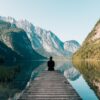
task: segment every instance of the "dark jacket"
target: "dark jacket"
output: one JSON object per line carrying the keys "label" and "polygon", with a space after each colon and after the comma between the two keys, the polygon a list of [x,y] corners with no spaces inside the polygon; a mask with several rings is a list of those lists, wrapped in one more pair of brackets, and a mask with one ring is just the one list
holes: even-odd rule
{"label": "dark jacket", "polygon": [[48,61],[48,70],[50,71],[54,71],[55,62],[53,60],[49,60],[51,61]]}

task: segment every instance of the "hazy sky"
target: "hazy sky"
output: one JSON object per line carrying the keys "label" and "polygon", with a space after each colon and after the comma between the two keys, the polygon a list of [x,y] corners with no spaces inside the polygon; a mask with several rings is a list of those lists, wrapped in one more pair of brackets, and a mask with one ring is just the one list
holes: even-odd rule
{"label": "hazy sky", "polygon": [[47,30],[51,30],[52,31],[63,41],[72,40],[74,39],[80,42],[81,43],[91,30],[97,21],[99,20],[100,16],[100,0],[0,0],[0,15],[3,16],[11,16],[18,20],[19,19],[26,19],[31,22],[36,26],[39,26]]}

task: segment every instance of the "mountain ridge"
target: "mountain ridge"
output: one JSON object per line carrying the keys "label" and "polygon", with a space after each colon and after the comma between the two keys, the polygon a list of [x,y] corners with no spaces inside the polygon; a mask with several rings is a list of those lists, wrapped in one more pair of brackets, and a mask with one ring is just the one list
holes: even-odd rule
{"label": "mountain ridge", "polygon": [[[7,57],[9,60],[11,56],[12,57],[11,55],[14,54],[20,56],[18,57],[14,56],[14,59],[18,58],[17,61],[19,58],[26,59],[36,59],[45,58],[43,57],[33,50],[31,46],[30,40],[27,38],[26,33],[23,29],[18,28],[14,25],[7,22],[5,22],[1,20],[0,21],[0,43],[1,41],[0,50],[1,52],[2,50],[1,54],[3,57],[3,58]],[[9,55],[9,57],[5,56],[8,55]],[[5,55],[3,52],[5,51]],[[3,53],[3,56],[2,54]]]}
{"label": "mountain ridge", "polygon": [[100,19],[95,25],[91,32],[90,32],[84,41],[83,44],[79,50],[74,54],[73,59],[77,59],[75,58],[80,59],[93,59],[91,60],[95,59],[93,60],[99,60],[100,58]]}
{"label": "mountain ridge", "polygon": [[[69,58],[69,57],[73,56],[72,55],[80,46],[80,44],[78,48],[78,46],[76,46],[76,44],[75,40],[73,40],[74,42],[71,44],[70,42],[70,46],[71,45],[74,44],[73,47],[75,46],[76,50],[75,48],[73,52],[73,49],[70,51],[71,48],[67,50],[67,48],[65,51],[64,46],[64,42],[61,41],[52,31],[48,31],[39,27],[34,26],[34,25],[26,20],[16,21],[14,18],[10,17],[2,17],[1,15],[0,19],[10,23],[13,25],[15,25],[19,28],[23,29],[26,33],[26,34],[29,39],[31,43],[32,47],[36,52],[45,57],[54,56],[62,56],[66,57],[65,56]],[[74,43],[75,42],[75,44]]]}

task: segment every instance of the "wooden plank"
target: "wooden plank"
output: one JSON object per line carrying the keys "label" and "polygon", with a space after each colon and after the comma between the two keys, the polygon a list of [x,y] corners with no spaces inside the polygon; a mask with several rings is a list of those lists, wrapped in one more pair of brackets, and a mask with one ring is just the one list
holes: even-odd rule
{"label": "wooden plank", "polygon": [[30,83],[29,87],[26,88],[18,100],[82,100],[81,98],[73,88],[69,82],[65,79],[65,77],[58,72],[56,71],[44,71],[43,73]]}

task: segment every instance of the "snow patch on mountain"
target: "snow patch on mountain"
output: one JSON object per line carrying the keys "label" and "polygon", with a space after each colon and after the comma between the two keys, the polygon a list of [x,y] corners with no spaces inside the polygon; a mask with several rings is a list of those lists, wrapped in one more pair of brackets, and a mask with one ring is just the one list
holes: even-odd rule
{"label": "snow patch on mountain", "polygon": [[73,67],[69,68],[69,69],[64,71],[64,76],[68,79],[73,80],[73,81],[79,78],[80,74],[74,67]]}
{"label": "snow patch on mountain", "polygon": [[49,31],[48,31],[39,27],[34,26],[34,25],[26,20],[22,20],[16,21],[14,18],[10,17],[0,17],[0,19],[11,23],[12,25],[16,25],[17,27],[22,29],[27,33],[27,37],[28,37],[31,43],[33,49],[37,52],[43,56],[64,56],[68,57],[73,55],[72,54],[81,46],[75,41],[66,41],[64,44],[53,32]]}
{"label": "snow patch on mountain", "polygon": [[66,41],[64,44],[64,49],[65,51],[69,51],[73,53],[74,53],[79,49],[80,45],[77,41],[73,40],[69,40],[71,41]]}

